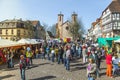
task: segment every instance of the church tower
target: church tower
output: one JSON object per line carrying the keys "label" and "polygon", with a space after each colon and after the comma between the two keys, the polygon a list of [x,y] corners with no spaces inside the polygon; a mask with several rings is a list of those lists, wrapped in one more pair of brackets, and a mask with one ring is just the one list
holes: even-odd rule
{"label": "church tower", "polygon": [[63,23],[63,19],[64,15],[60,12],[60,14],[58,14],[58,25],[62,25]]}
{"label": "church tower", "polygon": [[78,15],[74,12],[73,11],[72,17],[72,21],[73,23],[77,21],[77,17]]}
{"label": "church tower", "polygon": [[60,14],[58,14],[58,18],[57,29],[57,37],[62,38],[63,32],[62,33],[63,27],[62,28],[63,20],[64,15],[60,12]]}

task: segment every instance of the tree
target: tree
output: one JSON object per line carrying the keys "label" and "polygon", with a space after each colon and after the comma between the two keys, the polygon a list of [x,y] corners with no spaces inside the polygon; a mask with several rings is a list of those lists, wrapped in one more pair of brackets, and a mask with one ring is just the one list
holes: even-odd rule
{"label": "tree", "polygon": [[28,30],[27,38],[34,38],[35,32],[34,34],[35,30],[34,27],[30,21],[28,20],[24,22],[25,28],[26,29]]}
{"label": "tree", "polygon": [[48,31],[52,32],[53,35],[56,36],[56,24],[53,24],[50,28],[50,30]]}
{"label": "tree", "polygon": [[69,30],[72,36],[73,36],[73,40],[76,40],[77,38],[82,39],[82,37],[85,31],[84,28],[82,21],[79,19],[78,19],[73,22],[72,20],[71,23],[68,25],[70,26],[70,30]]}
{"label": "tree", "polygon": [[43,26],[46,31],[50,31],[53,35],[54,36],[56,36],[56,24],[51,25],[53,26],[48,26],[45,22],[43,25]]}
{"label": "tree", "polygon": [[45,30],[46,32],[49,28],[48,24],[44,23],[43,22],[43,26],[42,26]]}

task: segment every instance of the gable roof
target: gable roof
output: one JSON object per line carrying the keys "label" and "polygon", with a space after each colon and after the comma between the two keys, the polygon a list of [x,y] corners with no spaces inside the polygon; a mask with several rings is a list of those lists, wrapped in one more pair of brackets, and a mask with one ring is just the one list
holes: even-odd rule
{"label": "gable roof", "polygon": [[72,23],[68,20],[66,21],[62,24],[62,26],[67,23]]}
{"label": "gable roof", "polygon": [[113,0],[109,5],[103,12],[107,10],[108,9],[112,12],[120,12],[120,0]]}

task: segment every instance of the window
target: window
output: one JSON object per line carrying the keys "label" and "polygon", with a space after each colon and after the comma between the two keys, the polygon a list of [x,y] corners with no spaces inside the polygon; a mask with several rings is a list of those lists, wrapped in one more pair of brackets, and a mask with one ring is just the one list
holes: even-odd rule
{"label": "window", "polygon": [[107,17],[106,15],[106,20],[110,19],[110,15],[108,15]]}
{"label": "window", "polygon": [[2,29],[0,29],[0,34],[2,34]]}
{"label": "window", "polygon": [[14,34],[13,28],[11,31],[11,34]]}
{"label": "window", "polygon": [[7,26],[9,26],[9,23],[7,23]]}
{"label": "window", "polygon": [[120,27],[117,28],[120,29]]}
{"label": "window", "polygon": [[118,26],[120,27],[120,22],[118,22]]}
{"label": "window", "polygon": [[114,22],[113,25],[115,28],[117,26],[117,22]]}
{"label": "window", "polygon": [[15,23],[12,23],[12,27],[15,26]]}
{"label": "window", "polygon": [[67,25],[66,30],[69,30],[69,27]]}
{"label": "window", "polygon": [[119,23],[115,22],[113,24],[113,29],[117,29],[118,28],[118,24]]}
{"label": "window", "polygon": [[20,30],[17,30],[17,35],[20,36]]}
{"label": "window", "polygon": [[24,31],[24,35],[26,35],[26,31]]}
{"label": "window", "polygon": [[59,21],[61,21],[61,17],[60,15]]}
{"label": "window", "polygon": [[117,14],[116,15],[117,20],[119,20],[120,18],[119,17],[119,13]]}
{"label": "window", "polygon": [[8,34],[8,30],[6,30],[6,36]]}
{"label": "window", "polygon": [[114,21],[116,17],[116,14],[114,14],[112,15],[113,19]]}

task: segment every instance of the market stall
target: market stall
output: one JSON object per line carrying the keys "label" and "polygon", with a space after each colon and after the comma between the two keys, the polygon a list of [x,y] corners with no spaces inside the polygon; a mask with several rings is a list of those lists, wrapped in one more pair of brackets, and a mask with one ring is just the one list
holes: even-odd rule
{"label": "market stall", "polygon": [[0,39],[0,48],[7,47],[15,46],[19,45],[19,43],[12,41],[4,39]]}
{"label": "market stall", "polygon": [[114,40],[114,48],[115,48],[119,58],[120,58],[120,39],[116,40]]}

